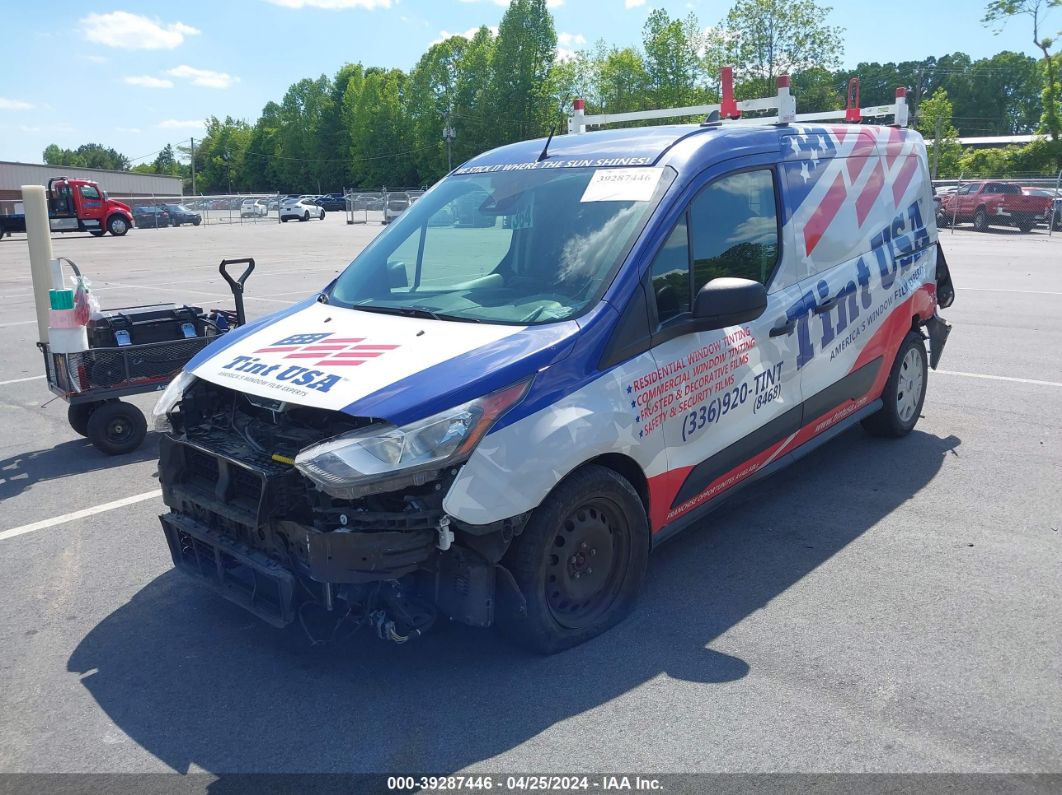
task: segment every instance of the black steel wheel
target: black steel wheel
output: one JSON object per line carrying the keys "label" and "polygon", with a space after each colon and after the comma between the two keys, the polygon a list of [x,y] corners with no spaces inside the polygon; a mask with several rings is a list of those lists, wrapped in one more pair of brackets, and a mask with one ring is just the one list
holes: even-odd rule
{"label": "black steel wheel", "polygon": [[553,653],[579,644],[613,627],[631,611],[644,578],[649,548],[649,529],[644,507],[636,491],[623,477],[607,467],[591,465],[578,470],[563,481],[535,511],[521,535],[514,541],[505,561],[527,603],[526,615],[503,622],[502,629],[516,642],[543,653]]}
{"label": "black steel wheel", "polygon": [[120,401],[105,402],[90,414],[87,424],[87,436],[94,446],[106,455],[119,455],[133,451],[142,443],[146,435],[146,420],[142,412],[131,404]]}
{"label": "black steel wheel", "polygon": [[104,402],[102,401],[73,404],[69,405],[67,414],[69,424],[75,432],[82,436],[88,436],[88,425],[89,419],[94,411]]}

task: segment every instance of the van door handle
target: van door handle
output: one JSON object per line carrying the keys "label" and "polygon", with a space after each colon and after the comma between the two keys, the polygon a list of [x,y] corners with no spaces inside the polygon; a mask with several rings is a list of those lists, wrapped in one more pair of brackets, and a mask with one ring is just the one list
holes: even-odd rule
{"label": "van door handle", "polygon": [[785,322],[770,329],[769,334],[770,337],[776,337],[790,334],[794,329],[796,325],[796,319],[790,319]]}
{"label": "van door handle", "polygon": [[815,307],[813,311],[814,314],[822,314],[834,308],[841,300],[843,296],[839,295]]}

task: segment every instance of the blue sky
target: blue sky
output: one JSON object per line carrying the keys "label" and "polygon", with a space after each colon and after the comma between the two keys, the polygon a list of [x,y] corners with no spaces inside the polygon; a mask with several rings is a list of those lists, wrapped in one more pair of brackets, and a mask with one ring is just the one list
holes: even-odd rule
{"label": "blue sky", "polygon": [[[163,145],[202,135],[201,120],[209,115],[242,117],[253,121],[266,101],[280,99],[290,84],[304,77],[331,74],[346,61],[409,69],[434,39],[499,22],[507,0],[183,0],[165,3],[87,0],[3,4],[4,79],[0,84],[0,159],[40,163],[43,147],[54,142],[65,148],[92,141],[115,147],[136,162],[150,160]],[[997,36],[979,22],[985,3],[978,0],[834,0],[831,22],[846,29],[845,66],[862,61],[902,61],[961,50],[978,59],[1006,48],[1037,55],[1029,40],[1031,26],[1023,17],[1013,21]],[[600,39],[620,45],[638,44],[642,25],[650,9],[661,7],[680,17],[692,10],[706,26],[720,22],[732,0],[549,0],[562,45],[574,50]],[[1062,11],[1048,18],[1047,30],[1062,28]]]}

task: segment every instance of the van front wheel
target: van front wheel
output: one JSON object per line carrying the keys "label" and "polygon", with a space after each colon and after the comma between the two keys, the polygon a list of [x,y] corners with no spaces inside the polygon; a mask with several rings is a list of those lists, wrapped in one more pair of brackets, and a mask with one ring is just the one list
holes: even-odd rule
{"label": "van front wheel", "polygon": [[503,630],[513,641],[542,653],[552,653],[575,646],[611,628],[630,612],[644,580],[649,548],[649,530],[646,514],[638,494],[624,478],[607,468],[592,464],[572,474],[537,508],[504,560],[527,602],[527,615],[502,623]]}
{"label": "van front wheel", "polygon": [[875,436],[899,438],[908,434],[915,426],[920,416],[926,394],[928,365],[924,340],[919,332],[911,331],[905,338],[898,352],[882,395],[883,409],[861,421],[864,429]]}

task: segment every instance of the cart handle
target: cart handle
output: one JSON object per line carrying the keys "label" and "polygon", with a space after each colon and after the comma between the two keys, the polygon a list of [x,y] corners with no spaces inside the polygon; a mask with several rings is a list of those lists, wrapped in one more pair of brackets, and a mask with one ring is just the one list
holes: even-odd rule
{"label": "cart handle", "polygon": [[[246,324],[243,295],[245,283],[255,268],[255,262],[253,258],[241,258],[239,259],[223,259],[219,266],[219,272],[228,284],[233,294],[237,316],[237,321],[240,326]],[[242,274],[235,280],[227,271],[227,265],[243,264],[248,265]]]}

